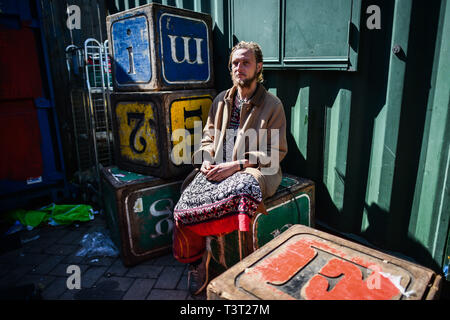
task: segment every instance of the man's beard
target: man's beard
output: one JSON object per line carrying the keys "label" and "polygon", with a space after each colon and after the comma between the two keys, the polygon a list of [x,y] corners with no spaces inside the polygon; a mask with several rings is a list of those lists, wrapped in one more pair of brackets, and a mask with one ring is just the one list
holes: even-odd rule
{"label": "man's beard", "polygon": [[233,84],[242,88],[249,88],[251,85],[258,77],[256,70],[255,71],[252,77],[248,78],[242,80],[235,77],[234,73],[232,73],[232,76]]}

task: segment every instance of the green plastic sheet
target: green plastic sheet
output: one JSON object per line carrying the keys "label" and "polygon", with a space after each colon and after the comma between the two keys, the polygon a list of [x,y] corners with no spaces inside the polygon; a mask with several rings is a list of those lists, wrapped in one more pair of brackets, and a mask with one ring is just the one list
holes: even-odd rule
{"label": "green plastic sheet", "polygon": [[94,219],[94,211],[90,205],[85,205],[81,204],[77,205],[61,205],[51,204],[37,210],[30,210],[18,209],[11,211],[7,214],[8,218],[13,221],[18,221],[23,225],[29,227],[36,227],[43,223],[47,223],[51,225],[67,225],[77,221],[89,221]]}

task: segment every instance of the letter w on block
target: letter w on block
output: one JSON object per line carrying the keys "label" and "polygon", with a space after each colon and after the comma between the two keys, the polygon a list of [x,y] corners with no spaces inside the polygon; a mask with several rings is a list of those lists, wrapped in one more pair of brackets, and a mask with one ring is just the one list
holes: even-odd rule
{"label": "letter w on block", "polygon": [[194,41],[195,39],[196,47],[196,59],[192,62],[190,58],[189,47],[189,43],[190,37],[181,37],[183,40],[184,57],[181,61],[177,58],[176,47],[176,40],[177,36],[172,35],[168,35],[169,39],[170,39],[171,53],[172,60],[176,63],[180,64],[181,63],[185,62],[185,61],[190,64],[202,64],[204,63],[201,56],[201,43],[204,39],[197,38],[193,38]]}

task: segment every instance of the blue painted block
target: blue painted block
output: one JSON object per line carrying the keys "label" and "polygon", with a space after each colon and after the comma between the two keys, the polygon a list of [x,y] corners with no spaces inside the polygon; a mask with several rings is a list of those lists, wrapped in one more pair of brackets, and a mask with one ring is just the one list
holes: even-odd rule
{"label": "blue painted block", "polygon": [[164,82],[168,84],[178,83],[203,82],[208,81],[210,76],[208,48],[208,27],[204,21],[192,18],[180,16],[164,12],[158,16],[161,47],[161,56],[166,58],[161,59],[162,65],[162,73]]}
{"label": "blue painted block", "polygon": [[112,38],[116,40],[113,42],[114,58],[114,62],[116,69],[115,78],[118,84],[122,86],[133,85],[137,83],[149,83],[152,77],[150,48],[148,36],[149,32],[147,20],[144,16],[138,16],[123,20],[118,21],[111,26]]}
{"label": "blue painted block", "polygon": [[209,88],[214,86],[214,81],[212,57],[212,33],[211,28],[212,20],[210,15],[183,9],[153,3],[115,14],[107,17],[107,24],[108,38],[111,45],[113,86],[116,91],[154,91],[180,89],[186,89]]}

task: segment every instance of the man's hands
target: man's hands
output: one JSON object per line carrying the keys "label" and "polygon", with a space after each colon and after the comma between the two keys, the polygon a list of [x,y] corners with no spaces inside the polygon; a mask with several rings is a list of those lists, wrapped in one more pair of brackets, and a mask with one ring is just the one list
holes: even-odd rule
{"label": "man's hands", "polygon": [[240,170],[239,161],[235,161],[217,164],[213,165],[208,161],[204,161],[200,169],[201,172],[206,175],[206,178],[211,181],[219,182],[227,178],[236,172]]}

